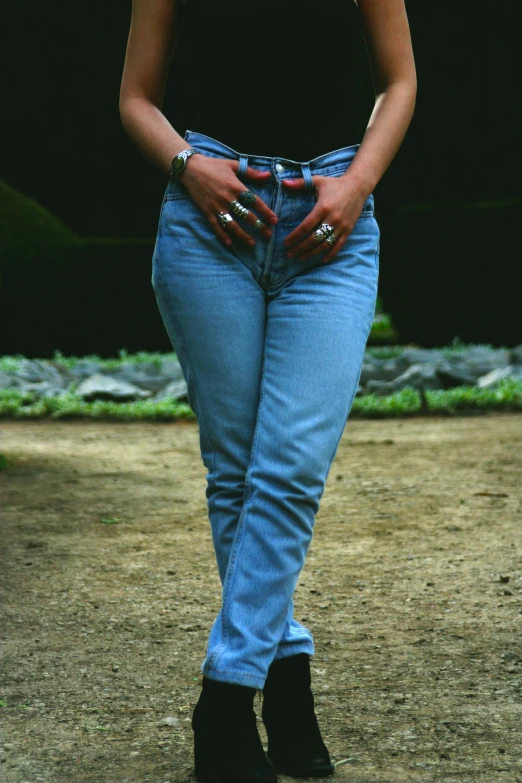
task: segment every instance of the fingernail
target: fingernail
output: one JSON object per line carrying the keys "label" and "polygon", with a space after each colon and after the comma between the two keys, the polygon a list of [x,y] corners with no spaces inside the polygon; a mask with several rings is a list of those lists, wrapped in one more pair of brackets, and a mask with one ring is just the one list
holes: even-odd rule
{"label": "fingernail", "polygon": [[255,244],[255,240],[251,239],[248,242],[249,246],[250,244],[251,246]]}
{"label": "fingernail", "polygon": [[278,218],[276,216],[272,216],[270,219],[272,224],[276,224],[278,222]]}

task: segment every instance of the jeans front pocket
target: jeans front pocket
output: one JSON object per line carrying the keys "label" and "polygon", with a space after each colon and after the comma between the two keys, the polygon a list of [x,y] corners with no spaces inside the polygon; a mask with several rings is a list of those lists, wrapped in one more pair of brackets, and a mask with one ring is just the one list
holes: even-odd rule
{"label": "jeans front pocket", "polygon": [[165,193],[164,200],[167,201],[181,199],[190,199],[190,195],[187,189],[183,183],[179,180],[171,178],[168,183]]}

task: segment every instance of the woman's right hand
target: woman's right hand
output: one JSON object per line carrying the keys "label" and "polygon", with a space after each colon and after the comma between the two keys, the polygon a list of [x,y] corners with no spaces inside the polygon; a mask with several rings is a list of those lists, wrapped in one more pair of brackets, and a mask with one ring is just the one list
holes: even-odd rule
{"label": "woman's right hand", "polygon": [[[248,206],[249,214],[247,218],[238,218],[232,214],[233,220],[227,224],[227,229],[223,228],[218,218],[218,212],[231,213],[231,201],[238,200],[239,195],[248,188],[236,175],[239,167],[239,161],[212,157],[203,154],[190,156],[184,171],[180,176],[180,180],[193,200],[206,216],[219,240],[226,246],[231,246],[233,237],[250,246],[256,243],[254,238],[241,228],[240,221],[253,225],[259,217],[266,223],[276,224],[278,219],[275,214],[257,194],[255,202]],[[260,184],[271,177],[270,171],[259,171],[248,166],[244,177]],[[268,238],[272,232],[267,224],[260,232]]]}

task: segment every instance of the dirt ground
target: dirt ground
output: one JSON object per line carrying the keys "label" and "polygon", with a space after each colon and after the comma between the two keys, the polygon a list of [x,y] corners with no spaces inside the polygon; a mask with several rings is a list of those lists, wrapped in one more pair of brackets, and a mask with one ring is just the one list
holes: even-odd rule
{"label": "dirt ground", "polygon": [[[312,667],[319,720],[336,766],[335,781],[357,783],[484,781],[491,783],[522,780],[522,415],[490,415],[473,417],[349,422],[330,472],[308,556],[296,594],[296,614],[313,630],[317,648]],[[200,691],[200,667],[210,626],[219,608],[220,589],[206,514],[205,469],[200,460],[196,423],[41,422],[0,421],[0,451],[8,457],[9,467],[0,472],[2,527],[2,581],[0,778],[7,783],[182,783],[193,780],[191,713]]]}

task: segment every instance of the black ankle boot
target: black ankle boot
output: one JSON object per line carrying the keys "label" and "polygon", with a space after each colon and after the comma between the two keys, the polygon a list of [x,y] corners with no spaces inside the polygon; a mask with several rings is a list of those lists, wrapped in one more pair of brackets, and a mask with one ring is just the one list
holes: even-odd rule
{"label": "black ankle boot", "polygon": [[311,688],[311,679],[309,655],[302,653],[275,661],[271,664],[263,691],[264,695],[262,714],[268,737],[268,756],[278,772],[295,777],[322,777],[332,774],[334,770],[328,751],[322,739],[314,709],[314,700]]}
{"label": "black ankle boot", "polygon": [[253,707],[253,700],[256,692],[255,688],[214,680],[204,677],[202,691],[192,717],[192,726],[194,733],[195,773],[197,779],[205,783],[277,783],[277,774],[265,755],[256,725],[256,718]]}

